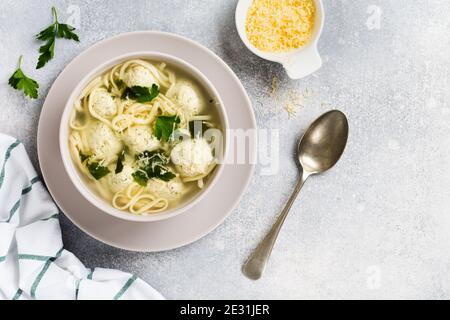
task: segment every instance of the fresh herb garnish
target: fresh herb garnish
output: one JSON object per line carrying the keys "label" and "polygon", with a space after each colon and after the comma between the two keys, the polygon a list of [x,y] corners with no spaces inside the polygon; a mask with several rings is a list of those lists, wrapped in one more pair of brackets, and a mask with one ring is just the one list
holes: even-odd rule
{"label": "fresh herb garnish", "polygon": [[169,141],[170,138],[175,129],[176,125],[180,123],[180,120],[178,116],[160,116],[156,119],[154,131],[154,135],[160,140]]}
{"label": "fresh herb garnish", "polygon": [[189,131],[191,135],[192,138],[195,138],[202,137],[204,134],[209,128],[209,127],[205,121],[192,121],[190,122],[189,123]]}
{"label": "fresh herb garnish", "polygon": [[139,103],[144,103],[153,101],[159,94],[159,87],[155,84],[153,84],[151,88],[139,86],[134,86],[130,88],[126,88],[126,89],[123,94],[122,98],[128,98],[134,100],[135,100]]}
{"label": "fresh herb garnish", "polygon": [[167,166],[170,160],[168,156],[165,155],[163,151],[159,150],[160,151],[146,151],[136,156],[136,162],[140,165],[142,170],[146,172],[149,178],[157,178],[166,181],[172,180],[175,176],[170,170]]}
{"label": "fresh herb garnish", "polygon": [[57,38],[62,38],[70,40],[79,41],[79,37],[73,32],[75,28],[67,24],[62,24],[58,22],[58,18],[56,8],[52,6],[52,13],[54,21],[52,25],[51,25],[42,31],[36,36],[38,40],[46,42],[43,46],[40,47],[39,51],[41,55],[40,55],[36,69],[39,69],[43,67],[54,57],[55,53],[55,44]]}
{"label": "fresh herb garnish", "polygon": [[139,165],[139,170],[134,173],[133,177],[136,182],[142,186],[146,186],[149,179],[153,178],[158,179],[165,181],[169,181],[176,177],[176,176],[167,166],[170,160],[168,156],[165,155],[163,151],[146,151],[136,156],[136,160]]}
{"label": "fresh herb garnish", "polygon": [[[113,89],[114,86],[115,84],[116,89],[121,92],[122,90],[126,88],[126,85],[123,80],[119,79],[115,79],[114,82],[114,85],[113,84],[111,84],[108,86],[106,88],[109,94],[110,93],[114,90]],[[123,98],[127,98],[125,96],[125,93],[123,93],[121,97]],[[113,99],[116,99],[116,96],[113,96]]]}
{"label": "fresh herb garnish", "polygon": [[79,151],[79,155],[80,157],[81,163],[83,163],[90,158],[90,156],[82,153],[82,151]]}
{"label": "fresh herb garnish", "polygon": [[38,99],[38,90],[39,86],[37,82],[30,78],[25,75],[21,68],[23,60],[23,55],[19,59],[18,68],[10,78],[9,81],[10,86],[17,90],[22,90],[25,95],[33,99]]}
{"label": "fresh herb garnish", "polygon": [[124,167],[123,163],[125,159],[125,149],[119,154],[118,158],[115,171],[115,174],[121,173],[122,172]]}
{"label": "fresh herb garnish", "polygon": [[167,169],[167,171],[163,172],[160,171],[160,172],[156,174],[155,178],[168,182],[169,181],[176,177],[176,175],[172,172]]}
{"label": "fresh herb garnish", "polygon": [[144,171],[140,171],[140,170],[133,173],[132,176],[135,182],[144,187],[146,187],[149,179],[147,175]]}
{"label": "fresh herb garnish", "polygon": [[106,167],[102,166],[97,162],[92,162],[87,165],[89,171],[93,177],[97,180],[99,180],[110,173],[110,170]]}
{"label": "fresh herb garnish", "polygon": [[122,79],[116,79],[115,82],[116,86],[120,89],[121,89],[125,88],[126,84],[125,83]]}

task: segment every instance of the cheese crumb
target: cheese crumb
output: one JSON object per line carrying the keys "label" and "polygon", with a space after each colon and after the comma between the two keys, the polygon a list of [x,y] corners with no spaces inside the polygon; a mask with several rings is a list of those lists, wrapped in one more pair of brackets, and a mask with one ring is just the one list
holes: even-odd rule
{"label": "cheese crumb", "polygon": [[279,80],[277,76],[274,76],[272,79],[272,85],[270,95],[272,97],[274,97],[278,91],[279,87]]}
{"label": "cheese crumb", "polygon": [[247,36],[252,45],[261,51],[270,52],[283,52],[298,48],[309,42],[313,33],[316,8],[313,0],[254,0],[247,14],[246,27]]}
{"label": "cheese crumb", "polygon": [[272,108],[261,108],[260,111],[266,116],[278,114],[282,112],[286,112],[289,118],[294,118],[297,114],[300,109],[304,107],[308,99],[312,97],[313,92],[309,88],[299,89],[284,89],[282,85],[280,88],[280,79],[275,75],[274,75],[271,82],[271,86],[267,88],[267,92],[269,96],[273,99]]}
{"label": "cheese crumb", "polygon": [[309,92],[310,91],[306,90],[305,93],[298,93],[300,92],[293,90],[288,91],[288,96],[284,104],[284,109],[288,114],[289,118],[292,118],[296,116],[299,109],[304,107],[304,102],[307,97],[308,99]]}
{"label": "cheese crumb", "polygon": [[295,117],[297,113],[298,105],[290,99],[285,100],[284,109],[287,113],[289,118],[291,118]]}

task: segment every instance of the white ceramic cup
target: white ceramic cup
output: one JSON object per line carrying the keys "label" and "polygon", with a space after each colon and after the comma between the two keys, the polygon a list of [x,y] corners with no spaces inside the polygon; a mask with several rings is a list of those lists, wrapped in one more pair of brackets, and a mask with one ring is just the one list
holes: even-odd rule
{"label": "white ceramic cup", "polygon": [[148,222],[164,220],[178,215],[187,211],[205,197],[217,181],[223,170],[224,164],[219,164],[213,173],[205,187],[196,196],[180,206],[163,212],[146,215],[137,215],[116,209],[111,204],[101,197],[88,187],[83,176],[79,171],[73,161],[69,147],[69,119],[74,107],[74,102],[79,96],[83,89],[96,77],[118,64],[133,59],[144,59],[165,62],[170,66],[175,66],[198,81],[206,90],[217,103],[215,105],[217,106],[223,133],[223,159],[226,159],[228,147],[228,118],[222,100],[217,91],[208,79],[196,68],[183,60],[170,55],[157,52],[135,52],[120,56],[107,61],[93,70],[83,78],[68,98],[61,120],[59,135],[59,143],[61,155],[66,172],[76,188],[88,201],[102,211],[117,218],[130,221],[141,222]]}
{"label": "white ceramic cup", "polygon": [[260,57],[264,59],[276,62],[282,64],[290,78],[295,79],[299,79],[307,76],[318,70],[322,65],[322,60],[317,49],[317,45],[323,28],[324,20],[324,8],[321,0],[314,0],[316,7],[316,13],[313,33],[310,42],[300,48],[287,52],[276,53],[264,52],[258,49],[251,44],[246,34],[246,25],[247,13],[253,1],[254,0],[240,0],[237,5],[235,19],[238,32],[242,40],[249,50]]}

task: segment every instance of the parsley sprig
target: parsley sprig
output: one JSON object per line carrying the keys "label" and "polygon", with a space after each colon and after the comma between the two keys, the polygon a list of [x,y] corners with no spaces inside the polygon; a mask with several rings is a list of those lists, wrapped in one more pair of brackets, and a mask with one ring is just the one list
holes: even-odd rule
{"label": "parsley sprig", "polygon": [[98,162],[91,162],[93,163],[88,163],[87,166],[90,173],[96,180],[99,180],[110,173],[110,171],[107,167],[103,166]]}
{"label": "parsley sprig", "polygon": [[39,86],[37,82],[31,78],[27,77],[24,73],[21,68],[23,60],[23,56],[19,57],[18,69],[14,73],[9,80],[9,85],[17,90],[22,90],[25,95],[33,99],[38,99],[38,90]]}
{"label": "parsley sprig", "polygon": [[154,134],[157,138],[157,139],[165,141],[169,141],[172,136],[173,132],[175,131],[176,127],[180,122],[180,118],[179,117],[175,115],[176,116],[161,116],[157,117],[155,124],[154,130]]}
{"label": "parsley sprig", "polygon": [[144,103],[153,101],[159,94],[160,92],[159,87],[155,84],[153,84],[151,88],[139,86],[134,86],[130,88],[126,88],[126,89],[123,94],[122,98],[128,98],[136,101],[139,103]]}
{"label": "parsley sprig", "polygon": [[132,174],[134,181],[140,185],[146,187],[149,179],[157,179],[162,180],[167,182],[171,180],[177,176],[170,170],[171,169],[167,166],[170,161],[169,157],[161,150],[155,151],[146,151],[140,154],[136,155],[136,160],[139,165],[139,169]]}
{"label": "parsley sprig", "polygon": [[115,172],[115,174],[118,174],[122,172],[124,167],[125,156],[126,150],[124,149],[119,153],[117,162]]}
{"label": "parsley sprig", "polygon": [[85,164],[87,168],[90,173],[96,180],[100,180],[111,172],[108,167],[102,166],[99,162],[95,161],[96,162],[91,162],[91,155],[84,154],[80,149],[79,154],[79,156],[82,164]]}
{"label": "parsley sprig", "polygon": [[55,46],[57,38],[62,38],[79,42],[79,36],[73,32],[75,28],[67,24],[63,24],[59,23],[56,8],[52,6],[52,12],[54,23],[42,31],[36,36],[38,40],[46,42],[43,46],[40,47],[39,51],[41,55],[40,55],[36,69],[39,69],[43,67],[54,57],[55,53]]}

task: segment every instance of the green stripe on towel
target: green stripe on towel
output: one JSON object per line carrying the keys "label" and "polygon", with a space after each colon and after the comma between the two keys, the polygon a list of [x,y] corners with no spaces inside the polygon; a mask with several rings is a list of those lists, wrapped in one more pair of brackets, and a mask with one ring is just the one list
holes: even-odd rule
{"label": "green stripe on towel", "polygon": [[[21,196],[22,196],[28,193],[32,190],[33,186],[36,182],[40,181],[40,178],[38,177],[34,177],[30,182],[30,186],[26,187],[27,188],[22,189]],[[13,207],[10,211],[10,215],[7,221],[5,222],[9,223],[13,217],[20,206],[21,198],[15,203],[15,204]]]}
{"label": "green stripe on towel", "polygon": [[47,261],[53,258],[54,257],[48,256],[44,256],[28,254],[18,254],[18,259],[21,260],[30,260],[43,261]]}
{"label": "green stripe on towel", "polygon": [[115,295],[113,299],[116,300],[120,299],[123,295],[134,282],[137,278],[136,274],[135,276],[134,274],[125,284],[119,292]]}
{"label": "green stripe on towel", "polygon": [[40,181],[39,177],[37,177],[33,178],[30,182],[31,182],[31,185],[28,187],[23,189],[22,191],[22,195],[24,195],[28,193],[32,190],[33,186],[36,182]]}
{"label": "green stripe on towel", "polygon": [[50,258],[44,265],[42,269],[36,278],[32,285],[30,292],[32,298],[35,299],[36,297],[36,291],[38,286],[40,282],[52,263],[62,254],[63,250],[63,248],[61,248],[54,257]]}
{"label": "green stripe on towel", "polygon": [[42,219],[39,221],[47,221],[53,219],[59,219],[59,214],[57,214],[59,213],[55,214],[47,218]]}
{"label": "green stripe on towel", "polygon": [[10,211],[10,215],[7,221],[5,222],[9,223],[18,209],[19,209],[21,200],[20,198],[14,205]]}
{"label": "green stripe on towel", "polygon": [[24,292],[20,289],[18,289],[16,293],[12,299],[13,300],[18,300],[22,294]]}
{"label": "green stripe on towel", "polygon": [[2,186],[4,181],[5,173],[5,166],[7,162],[11,155],[12,150],[18,146],[19,144],[20,146],[20,141],[18,140],[16,140],[13,144],[9,146],[5,154],[5,156],[1,172],[0,173],[0,189]]}
{"label": "green stripe on towel", "polygon": [[6,260],[6,256],[0,256],[0,262],[2,262]]}
{"label": "green stripe on towel", "polygon": [[81,281],[81,279],[78,279],[76,283],[75,296],[75,300],[78,300],[79,289]]}

